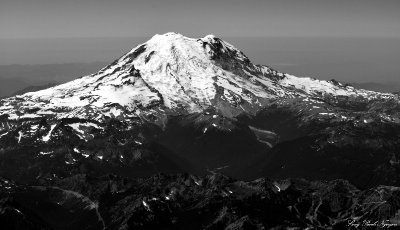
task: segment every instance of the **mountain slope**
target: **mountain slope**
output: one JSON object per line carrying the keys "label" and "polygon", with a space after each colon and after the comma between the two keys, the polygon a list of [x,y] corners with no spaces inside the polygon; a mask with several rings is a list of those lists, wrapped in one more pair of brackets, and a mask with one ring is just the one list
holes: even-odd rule
{"label": "mountain slope", "polygon": [[75,117],[87,119],[102,119],[110,113],[116,116],[122,113],[137,117],[160,113],[170,113],[175,114],[199,112],[212,107],[227,116],[235,116],[242,112],[253,113],[273,99],[301,96],[318,96],[323,95],[364,97],[369,99],[384,98],[393,98],[393,95],[355,89],[337,82],[330,82],[307,78],[298,78],[287,74],[283,74],[264,66],[253,65],[243,53],[231,45],[211,35],[198,39],[191,39],[175,33],[169,33],[162,35],[156,35],[146,43],[138,46],[108,66],[96,73],[49,89],[7,99],[2,101],[1,114],[8,114],[10,119],[15,119],[19,118],[18,111],[30,116],[20,108],[39,109],[33,116],[50,113],[58,118]]}
{"label": "mountain slope", "polygon": [[[284,74],[265,66],[254,65],[243,53],[228,43],[211,35],[196,40],[174,33],[154,36],[147,42],[136,47],[98,72],[48,89],[7,98],[0,100],[0,225],[6,228],[49,229],[155,229],[163,228],[180,229],[279,229],[292,228],[341,229],[350,228],[349,223],[364,223],[368,221],[377,221],[382,224],[399,225],[400,149],[400,95],[360,90],[333,80],[323,81]],[[242,180],[232,179],[220,173]]]}
{"label": "mountain slope", "polygon": [[[333,179],[339,177],[347,179],[358,186],[368,187],[381,184],[400,185],[400,169],[397,163],[400,146],[400,110],[399,95],[360,90],[333,80],[329,81],[297,77],[279,72],[266,66],[254,65],[242,52],[223,40],[211,35],[197,39],[188,38],[176,33],[168,33],[163,35],[156,35],[147,42],[136,47],[98,72],[51,88],[3,99],[0,103],[0,175],[8,176],[19,182],[34,182],[38,180],[55,180],[60,177],[72,176],[77,173],[87,173],[99,176],[110,173],[131,177],[151,175],[158,172],[186,172],[201,174],[218,171],[243,179],[254,179],[264,175],[280,178],[300,175],[313,179]],[[367,175],[360,179],[359,174]],[[367,170],[370,174],[363,174]]]}
{"label": "mountain slope", "polygon": [[56,86],[59,83],[52,82],[54,83],[49,83],[42,85],[32,85],[24,88],[13,93],[12,94],[11,96],[21,95],[30,92],[34,92],[38,91],[52,87]]}
{"label": "mountain slope", "polygon": [[37,186],[22,186],[0,177],[0,226],[13,230],[18,226],[30,229],[229,229],[357,229],[356,225],[363,226],[371,223],[370,229],[396,228],[399,224],[399,188],[388,186],[381,186],[361,191],[346,181],[340,180],[325,182],[294,179],[278,181],[262,178],[248,182],[240,181],[218,174],[201,177],[188,174],[158,174],[146,179],[130,179],[113,176],[96,178],[80,175],[58,181],[52,186],[44,184]]}

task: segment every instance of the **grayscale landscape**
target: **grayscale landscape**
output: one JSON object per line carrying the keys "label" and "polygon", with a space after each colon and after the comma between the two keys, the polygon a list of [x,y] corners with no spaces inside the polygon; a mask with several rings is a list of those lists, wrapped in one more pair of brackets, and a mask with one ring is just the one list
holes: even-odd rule
{"label": "grayscale landscape", "polygon": [[397,229],[400,225],[400,64],[400,2],[392,0],[375,1],[371,0],[336,1],[304,0],[216,0],[193,1],[175,0],[156,1],[46,0],[0,0],[0,137],[0,229],[31,230],[114,229]]}

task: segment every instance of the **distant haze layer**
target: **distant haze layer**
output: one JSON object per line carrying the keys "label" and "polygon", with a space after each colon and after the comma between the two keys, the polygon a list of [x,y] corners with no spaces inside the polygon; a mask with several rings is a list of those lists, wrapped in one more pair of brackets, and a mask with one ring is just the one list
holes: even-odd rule
{"label": "distant haze layer", "polygon": [[[396,38],[355,38],[299,37],[220,37],[226,41],[231,43],[241,50],[255,63],[268,65],[281,71],[300,76],[308,76],[323,79],[335,79],[346,82],[400,82],[400,39]],[[88,38],[34,39],[0,39],[0,74],[2,65],[10,65],[15,64],[30,65],[64,63],[103,62],[107,63],[112,61],[139,44],[145,42],[149,37],[134,38]],[[5,79],[8,76],[0,76]]]}

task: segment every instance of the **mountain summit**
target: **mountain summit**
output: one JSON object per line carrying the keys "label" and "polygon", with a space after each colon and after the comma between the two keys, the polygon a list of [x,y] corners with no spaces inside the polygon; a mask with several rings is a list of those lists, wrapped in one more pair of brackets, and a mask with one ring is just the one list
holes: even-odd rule
{"label": "mountain summit", "polygon": [[10,230],[20,225],[28,229],[184,229],[196,227],[200,229],[283,229],[290,228],[307,229],[346,229],[353,220],[378,222],[389,220],[398,225],[400,204],[399,191],[400,181],[400,94],[389,94],[357,89],[334,80],[328,81],[297,77],[274,70],[266,66],[253,64],[243,53],[232,45],[212,35],[194,39],[175,33],[155,36],[130,51],[96,73],[47,89],[6,98],[0,101],[0,226]]}
{"label": "mountain summit", "polygon": [[188,38],[175,32],[155,36],[145,43],[141,44],[96,73],[47,89],[0,100],[0,175],[19,181],[34,183],[39,180],[55,180],[80,173],[100,176],[110,173],[131,177],[146,176],[161,172],[185,172],[200,174],[221,172],[242,179],[255,179],[262,176],[279,178],[296,177],[327,179],[336,178],[347,179],[359,186],[400,183],[399,151],[400,147],[400,110],[399,95],[360,90],[333,80],[329,81],[298,77],[277,71],[265,66],[253,64],[243,53],[232,45],[212,35],[201,38]]}
{"label": "mountain summit", "polygon": [[10,120],[45,117],[93,119],[102,120],[108,117],[143,118],[150,116],[159,117],[166,114],[186,114],[203,111],[210,108],[215,109],[225,116],[234,117],[241,113],[254,113],[277,98],[287,98],[331,95],[336,96],[359,96],[367,98],[393,97],[389,94],[384,94],[363,90],[358,90],[334,81],[323,81],[307,78],[298,78],[291,75],[278,72],[266,66],[255,65],[239,50],[232,45],[212,35],[197,39],[189,38],[177,33],[167,33],[162,35],[155,35],[147,42],[138,46],[95,74],[89,75],[61,85],[37,92],[29,93],[3,100],[0,109],[2,115],[7,115]]}

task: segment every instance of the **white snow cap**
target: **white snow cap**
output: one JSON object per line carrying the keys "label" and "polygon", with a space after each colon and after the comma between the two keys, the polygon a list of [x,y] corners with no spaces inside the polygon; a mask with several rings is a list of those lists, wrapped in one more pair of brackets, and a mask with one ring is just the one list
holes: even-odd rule
{"label": "white snow cap", "polygon": [[243,53],[232,45],[212,35],[208,35],[202,38],[189,38],[177,33],[170,32],[162,35],[155,35],[148,41],[136,47],[111,64],[94,74],[82,77],[70,82],[44,90],[4,99],[0,111],[0,115],[8,114],[10,119],[20,119],[26,117],[33,117],[27,114],[21,115],[21,108],[26,108],[28,112],[37,109],[37,116],[75,117],[86,118],[99,118],[113,115],[119,116],[127,112],[133,116],[140,116],[161,111],[198,112],[210,107],[222,106],[228,108],[244,110],[263,106],[266,100],[281,97],[314,96],[323,94],[340,95],[357,95],[367,97],[375,97],[384,95],[375,92],[360,90],[326,81],[321,81],[309,78],[300,78],[275,71],[265,66],[254,65]]}

